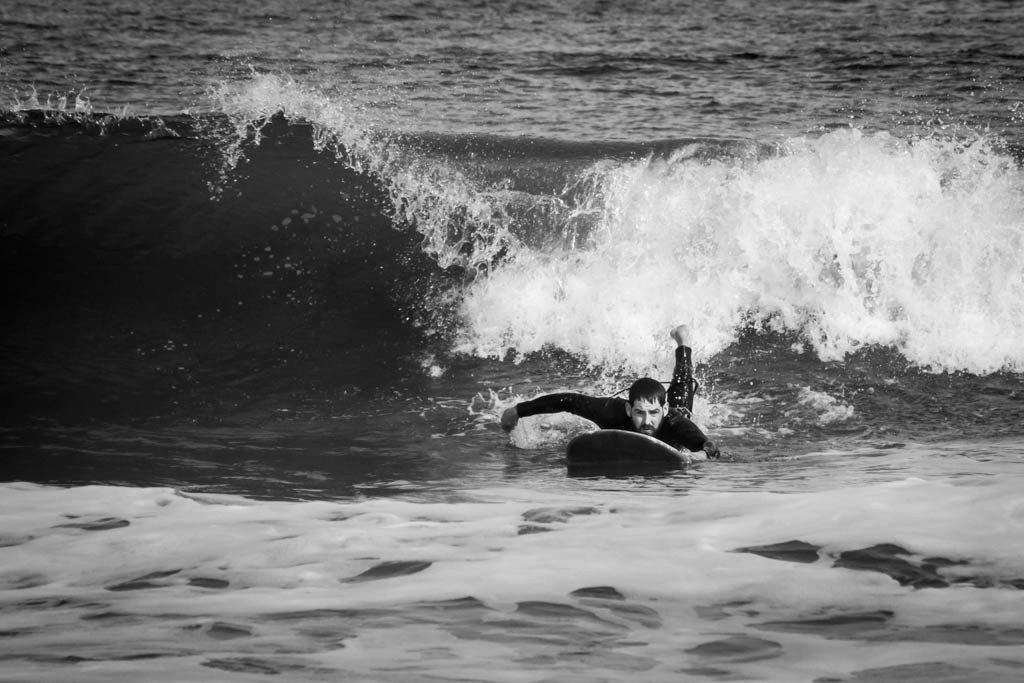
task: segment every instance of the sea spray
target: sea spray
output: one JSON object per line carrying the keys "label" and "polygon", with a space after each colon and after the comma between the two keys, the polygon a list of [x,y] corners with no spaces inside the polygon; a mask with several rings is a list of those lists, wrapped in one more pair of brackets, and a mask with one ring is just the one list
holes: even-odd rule
{"label": "sea spray", "polygon": [[705,357],[725,349],[746,326],[800,334],[822,360],[835,360],[866,346],[894,346],[913,363],[936,370],[965,370],[977,373],[1024,368],[1022,297],[1024,290],[1024,176],[1017,165],[982,139],[968,144],[936,139],[908,141],[852,129],[832,132],[817,139],[792,139],[783,155],[749,160],[651,159],[618,165],[604,175],[600,220],[578,249],[542,252],[521,250],[487,277],[470,285],[463,307],[467,333],[460,348],[483,355],[501,355],[512,348],[524,355],[552,345],[582,356],[595,365],[645,370],[668,354],[667,329],[688,322],[697,354]]}

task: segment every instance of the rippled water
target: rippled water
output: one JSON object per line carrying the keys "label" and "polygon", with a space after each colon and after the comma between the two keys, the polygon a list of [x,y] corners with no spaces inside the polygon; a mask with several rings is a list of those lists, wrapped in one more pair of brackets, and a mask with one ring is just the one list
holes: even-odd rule
{"label": "rippled water", "polygon": [[770,12],[759,2],[698,3],[662,1],[630,6],[599,2],[535,2],[489,5],[467,2],[242,2],[216,9],[195,1],[170,4],[132,0],[66,5],[14,0],[0,14],[9,45],[2,57],[1,83],[7,97],[24,97],[34,87],[39,97],[83,92],[102,111],[128,106],[139,113],[172,113],[208,107],[207,88],[213,83],[257,72],[287,75],[302,85],[353,101],[368,110],[381,126],[412,130],[632,141],[694,137],[773,138],[851,124],[872,129],[930,130],[938,125],[987,129],[1016,138],[1019,127],[1022,52],[1018,29],[1023,12],[1015,2],[807,2],[796,0],[773,3]]}

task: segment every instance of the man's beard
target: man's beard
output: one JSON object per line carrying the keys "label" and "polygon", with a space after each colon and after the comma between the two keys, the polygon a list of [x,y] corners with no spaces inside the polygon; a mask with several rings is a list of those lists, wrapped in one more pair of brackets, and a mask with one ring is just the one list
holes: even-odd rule
{"label": "man's beard", "polygon": [[639,429],[640,432],[646,435],[652,436],[656,433],[656,429],[650,425],[642,425]]}

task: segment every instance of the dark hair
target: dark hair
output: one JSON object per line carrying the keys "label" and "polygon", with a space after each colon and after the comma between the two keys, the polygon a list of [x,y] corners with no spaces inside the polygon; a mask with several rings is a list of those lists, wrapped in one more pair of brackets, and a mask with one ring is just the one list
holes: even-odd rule
{"label": "dark hair", "polygon": [[664,405],[666,401],[666,390],[660,381],[649,377],[644,377],[636,380],[630,387],[628,394],[628,400],[631,404],[638,400],[642,399],[652,401],[657,401],[660,405]]}

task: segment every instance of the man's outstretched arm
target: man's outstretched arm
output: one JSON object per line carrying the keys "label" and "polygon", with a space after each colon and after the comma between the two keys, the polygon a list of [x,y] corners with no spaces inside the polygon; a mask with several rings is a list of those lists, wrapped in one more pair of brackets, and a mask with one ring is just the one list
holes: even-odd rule
{"label": "man's outstretched arm", "polygon": [[519,418],[542,414],[568,412],[592,421],[602,428],[623,428],[623,423],[628,420],[622,399],[592,397],[584,394],[566,392],[543,395],[528,401],[521,402],[505,410],[501,418],[502,429],[509,432],[517,425]]}

